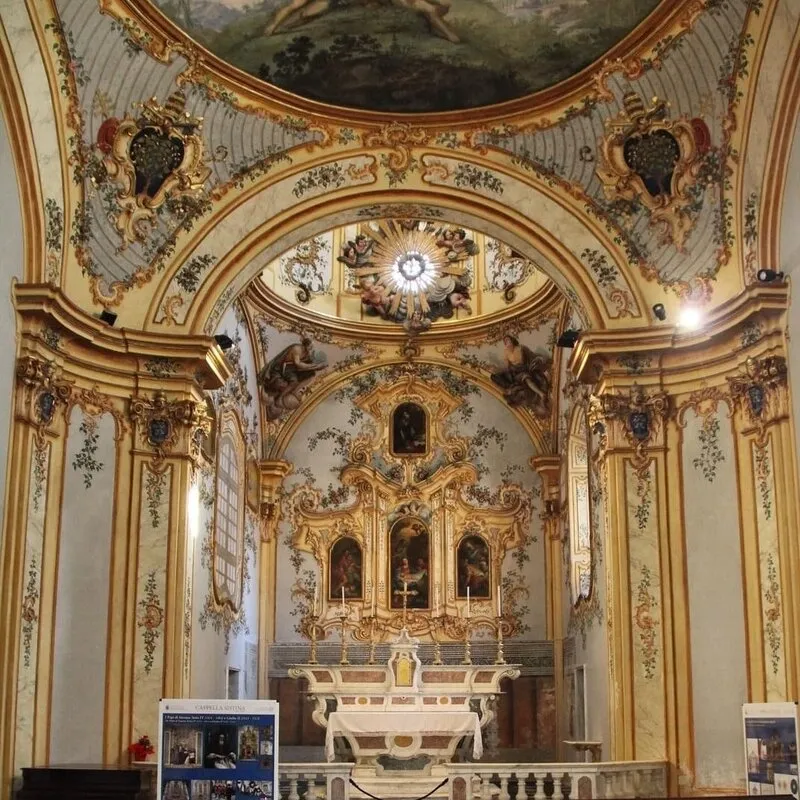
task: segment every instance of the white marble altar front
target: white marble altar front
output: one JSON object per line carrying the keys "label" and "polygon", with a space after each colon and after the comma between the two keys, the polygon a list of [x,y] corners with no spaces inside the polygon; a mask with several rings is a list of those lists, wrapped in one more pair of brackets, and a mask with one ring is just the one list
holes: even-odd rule
{"label": "white marble altar front", "polygon": [[390,647],[390,657],[385,664],[342,664],[334,665],[306,664],[292,666],[289,673],[293,678],[307,678],[309,695],[315,701],[314,720],[326,729],[326,756],[330,762],[336,759],[335,741],[338,736],[345,740],[354,761],[353,776],[366,788],[379,786],[385,792],[393,774],[402,773],[404,782],[416,777],[425,777],[428,783],[439,773],[441,765],[452,760],[462,739],[471,737],[471,747],[465,753],[479,759],[483,748],[481,731],[494,717],[494,700],[500,693],[500,680],[519,677],[518,666],[505,664],[422,664],[418,655],[419,640],[410,638],[405,627]]}

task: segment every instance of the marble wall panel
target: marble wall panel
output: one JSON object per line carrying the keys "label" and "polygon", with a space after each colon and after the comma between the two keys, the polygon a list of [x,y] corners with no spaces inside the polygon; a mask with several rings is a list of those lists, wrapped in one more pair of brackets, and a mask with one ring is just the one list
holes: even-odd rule
{"label": "marble wall panel", "polygon": [[766,669],[766,698],[768,702],[788,700],[785,670],[784,613],[782,605],[781,587],[782,575],[779,552],[773,449],[771,435],[762,444],[751,442],[751,451],[755,484],[754,488],[759,547],[760,573],[764,654]]}
{"label": "marble wall panel", "polygon": [[635,701],[635,759],[640,760],[656,760],[665,758],[664,679],[664,660],[661,569],[659,551],[657,464],[651,459],[645,466],[639,467],[627,460],[625,467],[625,485],[627,501],[627,517],[632,624],[633,686]]}
{"label": "marble wall panel", "polygon": [[734,498],[738,492],[733,434],[726,403],[720,403],[717,410],[703,415],[690,408],[684,415],[685,425],[682,452],[687,581],[691,652],[692,704],[695,757],[694,781],[697,787],[743,788],[742,755],[744,746],[740,705],[747,700],[747,665],[739,510],[736,502],[709,502],[709,497]]}
{"label": "marble wall panel", "polygon": [[50,763],[102,763],[103,744],[109,604],[109,579],[116,457],[115,421],[109,414],[93,418],[75,406],[70,417],[66,452],[60,532],[56,597],[50,742]]}
{"label": "marble wall panel", "polygon": [[158,727],[158,703],[163,695],[164,632],[168,559],[168,546],[173,474],[172,465],[164,465],[160,470],[147,463],[142,463],[139,517],[139,538],[137,551],[136,590],[136,627],[134,667],[133,740],[147,734],[153,740]]}
{"label": "marble wall panel", "polygon": [[15,754],[15,772],[33,763],[33,745],[40,606],[43,543],[51,448],[50,443],[42,442],[34,451],[30,466],[23,580],[23,597],[21,609],[21,639],[18,665]]}

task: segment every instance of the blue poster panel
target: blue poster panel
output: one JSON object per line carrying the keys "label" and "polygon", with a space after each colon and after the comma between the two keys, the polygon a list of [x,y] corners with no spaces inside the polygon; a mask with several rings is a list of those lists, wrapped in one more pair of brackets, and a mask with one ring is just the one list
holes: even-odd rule
{"label": "blue poster panel", "polygon": [[748,795],[791,795],[798,798],[798,744],[797,703],[762,703],[743,705],[743,711]]}
{"label": "blue poster panel", "polygon": [[158,800],[278,800],[278,703],[272,701],[206,700],[161,700],[160,707],[158,766]]}

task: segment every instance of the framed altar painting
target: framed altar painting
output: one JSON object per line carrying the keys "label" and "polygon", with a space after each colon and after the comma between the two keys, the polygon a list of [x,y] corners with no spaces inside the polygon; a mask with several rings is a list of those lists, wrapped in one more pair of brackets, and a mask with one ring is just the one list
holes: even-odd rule
{"label": "framed altar painting", "polygon": [[422,519],[412,516],[406,516],[398,519],[391,525],[389,538],[390,548],[390,564],[391,608],[398,609],[403,607],[403,591],[408,591],[407,608],[412,609],[426,609],[430,607],[430,582],[429,578],[430,560],[430,531]]}
{"label": "framed altar painting", "polygon": [[331,547],[329,555],[329,601],[341,600],[343,588],[345,598],[352,599],[362,599],[363,583],[363,557],[361,547],[357,540],[351,537],[341,537],[335,541]]}
{"label": "framed altar painting", "polygon": [[457,598],[466,598],[468,587],[470,599],[491,599],[491,555],[488,543],[480,535],[466,535],[460,541],[457,548]]}
{"label": "framed altar painting", "polygon": [[391,453],[396,456],[422,456],[428,453],[428,419],[426,411],[421,405],[411,402],[405,402],[398,405],[392,413],[390,431],[391,440],[390,445]]}

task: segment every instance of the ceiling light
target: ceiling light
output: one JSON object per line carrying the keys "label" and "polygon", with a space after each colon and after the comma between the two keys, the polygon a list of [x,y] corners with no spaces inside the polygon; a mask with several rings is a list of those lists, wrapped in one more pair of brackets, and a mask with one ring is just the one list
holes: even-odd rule
{"label": "ceiling light", "polygon": [[220,334],[214,336],[216,342],[223,351],[230,350],[234,343],[232,339],[228,335],[224,334]]}
{"label": "ceiling light", "polygon": [[696,307],[688,306],[681,309],[678,322],[679,326],[687,330],[696,330],[702,326],[703,320],[702,312]]}
{"label": "ceiling light", "polygon": [[115,313],[106,309],[105,309],[100,313],[99,317],[101,321],[110,326],[114,326],[118,315]]}
{"label": "ceiling light", "polygon": [[657,320],[662,321],[666,320],[667,315],[665,306],[661,303],[656,303],[652,308],[653,313]]}

